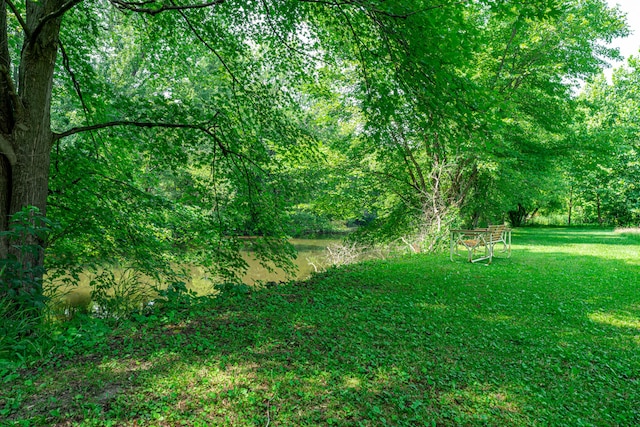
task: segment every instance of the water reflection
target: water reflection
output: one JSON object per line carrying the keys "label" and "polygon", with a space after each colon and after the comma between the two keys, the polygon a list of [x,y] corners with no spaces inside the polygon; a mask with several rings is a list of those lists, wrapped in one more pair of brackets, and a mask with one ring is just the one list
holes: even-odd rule
{"label": "water reflection", "polygon": [[[242,281],[249,285],[254,285],[259,282],[280,282],[294,279],[301,280],[309,277],[318,265],[323,263],[327,246],[340,242],[335,239],[292,239],[291,242],[297,250],[298,255],[294,262],[298,270],[293,277],[287,276],[285,272],[280,269],[274,269],[270,271],[264,267],[247,251],[242,254],[248,265],[248,269]],[[52,290],[51,293],[58,295],[63,305],[78,307],[87,305],[90,301],[91,290],[90,283],[92,276],[88,274],[82,274],[77,286],[72,289],[62,289]],[[188,269],[190,277],[187,281],[187,287],[198,294],[203,295],[210,294],[213,290],[213,281],[201,268],[193,267]],[[121,271],[113,271],[117,279],[124,273]]]}
{"label": "water reflection", "polygon": [[339,242],[338,240],[330,239],[292,239],[291,242],[297,250],[298,255],[294,262],[297,268],[296,276],[291,278],[287,276],[282,270],[278,270],[270,272],[251,257],[249,253],[244,253],[243,256],[249,267],[248,271],[243,280],[246,284],[252,285],[259,281],[266,282],[276,282],[297,279],[301,280],[308,278],[325,255],[327,246]]}

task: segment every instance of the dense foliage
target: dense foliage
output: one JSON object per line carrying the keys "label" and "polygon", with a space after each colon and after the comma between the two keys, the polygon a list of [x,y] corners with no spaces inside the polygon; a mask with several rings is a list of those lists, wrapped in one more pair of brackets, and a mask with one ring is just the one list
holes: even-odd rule
{"label": "dense foliage", "polygon": [[610,83],[602,76],[587,86],[580,97],[580,114],[575,126],[575,142],[578,148],[566,170],[566,174],[571,183],[575,209],[574,216],[585,222],[618,225],[640,225],[640,171],[638,159],[638,153],[640,149],[640,73],[638,59],[631,58],[626,66],[615,70]]}
{"label": "dense foliage", "polygon": [[[159,282],[183,286],[182,265],[203,265],[218,282],[235,278],[247,267],[239,251],[248,245],[263,262],[287,268],[293,252],[286,238],[301,231],[300,224],[316,231],[325,230],[332,219],[364,225],[360,238],[386,242],[400,239],[418,250],[433,251],[441,246],[448,227],[509,221],[518,226],[539,209],[563,206],[566,189],[560,185],[570,151],[577,194],[588,202],[585,171],[596,173],[606,166],[591,167],[579,160],[590,144],[582,143],[573,151],[576,114],[599,114],[585,106],[576,111],[575,84],[598,74],[607,59],[618,55],[604,43],[627,33],[620,13],[601,0],[474,1],[470,2],[412,1],[213,1],[209,3],[48,0],[39,2],[0,0],[0,200],[1,214],[0,257],[17,256],[8,239],[9,219],[26,206],[35,206],[59,227],[45,238],[31,234],[29,244],[45,249],[49,276],[71,279],[83,270],[112,265],[132,267]],[[609,131],[628,141],[615,126],[602,130],[602,145],[613,144],[619,173],[609,177],[630,183],[621,195],[598,189],[598,218],[613,215],[619,223],[636,220],[631,151],[611,142]],[[633,72],[625,78],[621,71],[613,85],[622,92],[618,104],[633,93]],[[584,124],[579,141],[588,141],[596,126]],[[43,266],[43,253],[35,253],[24,263]],[[35,284],[27,293],[42,293]]]}

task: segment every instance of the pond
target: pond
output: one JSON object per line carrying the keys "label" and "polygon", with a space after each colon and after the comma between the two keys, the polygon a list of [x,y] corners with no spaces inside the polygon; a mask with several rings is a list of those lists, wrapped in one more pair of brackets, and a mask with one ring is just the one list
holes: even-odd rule
{"label": "pond", "polygon": [[[279,282],[293,279],[302,280],[308,278],[323,262],[328,246],[340,242],[336,239],[292,239],[291,242],[296,249],[298,254],[294,262],[297,268],[297,272],[294,277],[289,277],[281,270],[269,271],[253,258],[247,251],[242,254],[248,265],[247,273],[243,278],[243,282],[251,286],[259,282]],[[88,304],[90,300],[91,288],[89,284],[91,279],[90,275],[82,275],[77,286],[72,289],[61,290],[56,293],[61,295],[62,304],[74,307],[80,307]],[[186,287],[201,295],[212,293],[212,283],[199,267],[191,267],[192,276]],[[113,271],[117,278],[124,274],[119,271]]]}
{"label": "pond", "polygon": [[[291,239],[290,241],[296,249],[298,254],[294,262],[297,268],[297,273],[294,279],[302,280],[308,278],[315,270],[326,254],[327,246],[334,244],[339,243],[339,240],[333,239]],[[242,280],[247,284],[251,285],[258,281],[267,282],[273,282],[286,281],[288,277],[281,271],[269,272],[247,253],[242,254],[249,267],[246,275]]]}

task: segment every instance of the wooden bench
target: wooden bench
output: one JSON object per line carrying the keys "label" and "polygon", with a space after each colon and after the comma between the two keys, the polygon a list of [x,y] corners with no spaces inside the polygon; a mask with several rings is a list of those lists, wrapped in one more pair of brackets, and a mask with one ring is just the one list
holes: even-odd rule
{"label": "wooden bench", "polygon": [[[450,239],[450,258],[453,262],[453,254],[461,256],[460,251],[461,248],[466,249],[468,261],[473,263],[484,260],[488,260],[488,264],[490,264],[494,255],[495,246],[501,242],[503,246],[502,252],[506,252],[509,258],[511,254],[511,230],[503,224],[501,225],[491,225],[486,228],[469,230],[451,230]],[[476,251],[484,248],[484,255],[475,258]]]}

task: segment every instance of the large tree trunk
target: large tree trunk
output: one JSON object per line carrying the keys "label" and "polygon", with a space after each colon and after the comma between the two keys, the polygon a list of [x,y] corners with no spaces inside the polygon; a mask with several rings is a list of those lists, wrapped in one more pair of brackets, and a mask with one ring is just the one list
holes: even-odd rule
{"label": "large tree trunk", "polygon": [[[7,42],[8,38],[6,16],[7,8],[4,0],[0,0],[0,100],[0,185],[0,230],[6,231],[11,216],[26,206],[36,206],[44,215],[46,211],[51,146],[53,139],[50,123],[50,112],[53,75],[57,53],[63,1],[55,0],[27,1],[26,18],[23,22],[25,37],[19,64],[17,85],[14,80]],[[33,266],[43,266],[43,255],[41,251],[38,255],[21,259]],[[4,258],[12,250],[6,240],[0,241],[0,253]],[[32,237],[28,244],[43,244]]]}

